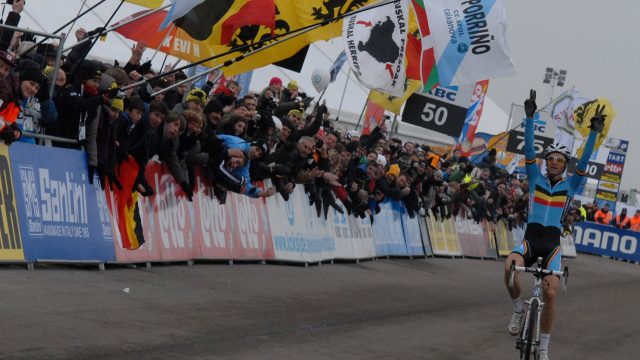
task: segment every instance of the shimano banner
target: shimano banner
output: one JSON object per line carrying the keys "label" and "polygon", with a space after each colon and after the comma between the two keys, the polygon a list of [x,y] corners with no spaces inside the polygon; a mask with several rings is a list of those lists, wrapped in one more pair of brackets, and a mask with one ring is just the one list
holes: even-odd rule
{"label": "shimano banner", "polygon": [[609,256],[616,258],[630,260],[636,262],[640,262],[640,252],[638,246],[640,233],[627,230],[622,230],[611,226],[607,226],[588,222],[582,222],[577,224],[574,228],[573,236],[574,236],[576,251],[600,255]]}

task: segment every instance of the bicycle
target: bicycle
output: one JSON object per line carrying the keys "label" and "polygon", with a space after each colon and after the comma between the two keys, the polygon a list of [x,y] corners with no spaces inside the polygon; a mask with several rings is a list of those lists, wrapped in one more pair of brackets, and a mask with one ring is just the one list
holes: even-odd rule
{"label": "bicycle", "polygon": [[545,275],[556,275],[563,278],[563,291],[565,293],[569,274],[567,265],[564,267],[564,271],[555,271],[542,268],[543,257],[537,257],[537,267],[526,267],[516,266],[515,261],[512,261],[509,274],[509,287],[513,288],[515,272],[523,272],[532,273],[535,279],[531,298],[525,304],[527,308],[525,314],[525,319],[520,330],[516,344],[516,349],[520,349],[520,360],[530,360],[532,354],[534,360],[537,355],[537,348],[540,343],[540,322],[544,304],[542,296],[542,280]]}

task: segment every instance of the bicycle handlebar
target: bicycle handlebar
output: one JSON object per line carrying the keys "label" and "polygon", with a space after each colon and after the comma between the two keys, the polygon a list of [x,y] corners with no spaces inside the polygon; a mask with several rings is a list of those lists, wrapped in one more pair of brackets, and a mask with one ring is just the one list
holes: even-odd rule
{"label": "bicycle handlebar", "polygon": [[568,275],[568,269],[565,269],[565,271],[556,271],[548,269],[540,269],[536,267],[528,267],[530,268],[525,267],[515,266],[514,269],[516,271],[532,273],[538,273],[542,275],[556,275],[562,277],[566,275]]}

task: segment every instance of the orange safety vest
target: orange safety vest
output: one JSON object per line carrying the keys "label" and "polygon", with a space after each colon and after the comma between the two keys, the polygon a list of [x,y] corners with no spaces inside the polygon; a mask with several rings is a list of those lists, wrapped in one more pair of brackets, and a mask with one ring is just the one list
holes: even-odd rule
{"label": "orange safety vest", "polygon": [[631,223],[631,227],[630,230],[638,232],[640,232],[640,216],[635,216],[630,219]]}
{"label": "orange safety vest", "polygon": [[10,125],[15,122],[20,112],[20,107],[16,104],[14,102],[10,102],[0,113],[0,131],[2,131],[5,127]]}
{"label": "orange safety vest", "polygon": [[594,219],[597,223],[609,225],[611,223],[612,217],[612,213],[613,212],[609,211],[605,214],[602,210],[598,210],[595,215]]}
{"label": "orange safety vest", "polygon": [[616,227],[621,228],[625,228],[630,221],[630,217],[628,216],[626,216],[624,220],[623,219],[621,224],[620,220],[620,214],[616,216]]}

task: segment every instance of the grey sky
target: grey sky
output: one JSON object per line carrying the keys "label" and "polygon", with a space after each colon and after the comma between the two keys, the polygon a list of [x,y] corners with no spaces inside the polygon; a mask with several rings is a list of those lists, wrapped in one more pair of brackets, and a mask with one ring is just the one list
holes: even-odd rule
{"label": "grey sky", "polygon": [[[640,62],[640,46],[636,39],[636,24],[640,14],[640,3],[635,1],[610,0],[606,2],[591,0],[538,0],[534,1],[512,0],[507,2],[508,27],[507,31],[508,41],[517,72],[515,77],[492,80],[488,94],[505,112],[509,111],[511,102],[521,104],[531,88],[537,89],[540,107],[550,96],[550,87],[541,83],[546,66],[568,70],[568,77],[564,89],[569,89],[573,86],[587,97],[604,97],[611,100],[618,115],[609,135],[630,140],[630,152],[627,158],[621,189],[640,188],[640,167],[635,166],[640,160],[640,125],[635,125],[637,100],[636,87],[640,85],[640,72],[635,68]],[[83,0],[28,0],[21,25],[41,29],[36,22],[49,31],[57,28],[78,12]],[[107,58],[116,58],[123,63],[129,56],[127,45],[115,36],[109,36],[107,43],[98,43],[94,53]],[[109,0],[99,7],[98,16],[92,15],[80,20],[76,25],[92,29],[106,20],[120,2],[116,0]],[[359,113],[367,92],[352,82],[347,88],[347,96],[344,107],[348,112]],[[344,71],[326,94],[329,103],[338,103],[346,80],[346,71]],[[318,44],[332,60],[341,49],[341,41]],[[288,74],[300,81],[303,88],[315,66],[306,64],[302,74]],[[113,20],[119,20],[142,8],[126,3]],[[307,59],[327,66],[328,59],[313,52]],[[484,113],[479,127],[494,127],[485,123],[493,120]],[[163,54],[159,54],[154,60],[156,67],[162,62]],[[267,75],[257,76],[261,81],[274,73],[271,68]],[[152,57],[154,51],[148,50],[144,58]],[[95,4],[98,0],[87,0],[87,6]],[[287,79],[287,72],[274,74]],[[561,94],[562,89],[556,88],[555,95]]]}

